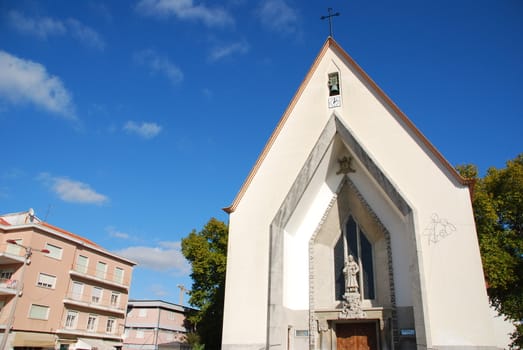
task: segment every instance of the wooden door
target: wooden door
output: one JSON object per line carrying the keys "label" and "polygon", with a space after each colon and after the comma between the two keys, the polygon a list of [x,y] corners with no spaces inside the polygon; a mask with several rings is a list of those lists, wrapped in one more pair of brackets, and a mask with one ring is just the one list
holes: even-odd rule
{"label": "wooden door", "polygon": [[372,322],[365,323],[354,323],[336,324],[337,350],[378,350],[376,330],[376,324]]}

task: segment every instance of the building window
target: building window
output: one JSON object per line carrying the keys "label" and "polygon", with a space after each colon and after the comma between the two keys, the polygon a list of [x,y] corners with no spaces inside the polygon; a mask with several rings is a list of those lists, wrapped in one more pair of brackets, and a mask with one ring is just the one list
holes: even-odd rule
{"label": "building window", "polygon": [[119,306],[120,293],[116,292],[112,292],[111,294],[111,298],[110,300],[111,306],[115,306],[115,307]]}
{"label": "building window", "polygon": [[77,282],[75,281],[74,283],[73,281],[71,295],[72,299],[79,300],[83,299],[82,298],[83,292],[83,283]]}
{"label": "building window", "polygon": [[47,255],[47,256],[51,257],[55,259],[61,260],[62,256],[62,251],[64,250],[60,247],[47,243],[45,248],[50,251],[49,252]]}
{"label": "building window", "polygon": [[375,299],[374,267],[373,256],[373,249],[372,244],[368,239],[365,233],[351,215],[347,221],[343,232],[334,248],[334,255],[335,259],[334,263],[335,269],[336,293],[336,299],[341,301],[345,290],[345,281],[343,272],[343,268],[346,256],[352,255],[355,262],[359,265],[358,282],[360,295],[365,299]]}
{"label": "building window", "polygon": [[14,271],[10,270],[0,270],[0,280],[7,280],[11,279],[12,276]]}
{"label": "building window", "polygon": [[115,319],[111,318],[110,317],[107,321],[106,328],[106,333],[113,333],[114,331]]}
{"label": "building window", "polygon": [[147,309],[141,308],[143,309],[139,309],[139,317],[146,317],[147,315]]}
{"label": "building window", "polygon": [[93,287],[92,289],[91,302],[94,303],[100,303],[100,301],[102,297],[102,288],[98,287]]}
{"label": "building window", "polygon": [[79,255],[77,259],[76,266],[76,270],[79,272],[86,273],[88,268],[88,261],[89,261],[88,257],[80,255]]}
{"label": "building window", "polygon": [[22,239],[17,239],[15,240],[16,244],[8,243],[7,242],[6,252],[13,255],[20,255],[21,249],[21,247],[17,244],[22,244]]}
{"label": "building window", "polygon": [[97,264],[96,269],[96,277],[104,279],[106,275],[107,268],[107,264],[99,261]]}
{"label": "building window", "polygon": [[56,276],[48,275],[49,274],[40,273],[38,279],[37,285],[41,287],[54,289],[56,284]]}
{"label": "building window", "polygon": [[142,330],[136,330],[136,338],[143,339],[145,334],[144,335],[144,331]]}
{"label": "building window", "polygon": [[0,287],[3,287],[12,289],[16,289],[17,284],[16,280],[11,279],[14,272],[13,270],[0,270]]}
{"label": "building window", "polygon": [[295,330],[295,336],[298,337],[308,337],[309,335],[309,330],[305,329],[306,330],[301,329],[303,330]]}
{"label": "building window", "polygon": [[77,324],[78,316],[78,312],[74,311],[68,311],[66,320],[65,324],[65,328],[71,329],[75,329]]}
{"label": "building window", "polygon": [[171,320],[175,320],[175,315],[177,314],[173,311],[168,311],[168,319]]}
{"label": "building window", "polygon": [[46,320],[48,319],[49,311],[49,307],[47,306],[32,304],[30,308],[29,317],[30,318],[35,319]]}
{"label": "building window", "polygon": [[93,332],[96,331],[97,327],[97,323],[98,319],[97,315],[91,315],[93,314],[89,315],[86,329],[89,331]]}
{"label": "building window", "polygon": [[114,281],[118,283],[123,284],[124,271],[122,268],[116,267],[114,271]]}

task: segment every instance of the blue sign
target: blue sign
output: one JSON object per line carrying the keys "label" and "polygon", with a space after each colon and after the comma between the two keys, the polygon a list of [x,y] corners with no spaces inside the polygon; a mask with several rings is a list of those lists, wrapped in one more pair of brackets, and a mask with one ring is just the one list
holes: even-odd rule
{"label": "blue sign", "polygon": [[403,336],[414,336],[416,335],[415,330],[416,329],[400,329],[400,335]]}

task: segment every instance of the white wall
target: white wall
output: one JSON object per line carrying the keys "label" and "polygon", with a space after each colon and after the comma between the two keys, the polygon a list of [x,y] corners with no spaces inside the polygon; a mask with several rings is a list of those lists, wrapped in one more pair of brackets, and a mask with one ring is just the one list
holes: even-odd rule
{"label": "white wall", "polygon": [[[419,262],[421,271],[420,276],[425,322],[429,347],[433,345],[494,345],[494,336],[489,331],[492,326],[482,272],[468,189],[456,181],[411,130],[382,102],[357,75],[356,71],[345,68],[344,55],[339,56],[329,49],[315,69],[299,99],[289,111],[264,159],[230,217],[229,247],[224,327],[224,344],[263,344],[266,340],[267,302],[270,225],[299,172],[333,111],[327,108],[327,74],[340,68],[342,99],[342,107],[335,110],[363,148],[413,210],[412,216],[402,219],[377,188],[376,183],[364,171],[351,174],[351,178],[391,234],[397,306],[413,305],[412,289],[418,269],[412,262]],[[306,309],[308,304],[308,257],[308,242],[331,196],[331,187],[313,182],[306,195],[311,204],[301,203],[291,221],[286,227],[284,268],[287,278],[284,283],[284,304],[292,309]],[[429,243],[427,232],[434,220],[448,228],[456,228],[437,243]],[[323,179],[318,174],[314,179]]]}

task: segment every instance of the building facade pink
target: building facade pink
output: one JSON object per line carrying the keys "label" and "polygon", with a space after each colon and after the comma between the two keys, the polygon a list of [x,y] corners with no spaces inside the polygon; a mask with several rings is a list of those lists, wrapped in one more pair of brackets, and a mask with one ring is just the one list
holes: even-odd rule
{"label": "building facade pink", "polygon": [[191,309],[180,305],[158,300],[130,300],[128,303],[128,309],[126,321],[123,350],[131,350],[138,349],[147,350],[170,349],[190,349],[185,343],[186,341],[185,336],[189,330],[189,326],[186,322],[186,315]]}
{"label": "building facade pink", "polygon": [[4,215],[0,216],[0,346],[5,349],[30,348],[71,350],[75,349],[98,350],[113,350],[121,348],[124,329],[129,290],[134,262],[114,254],[89,240],[39,220],[32,210],[25,212]]}

